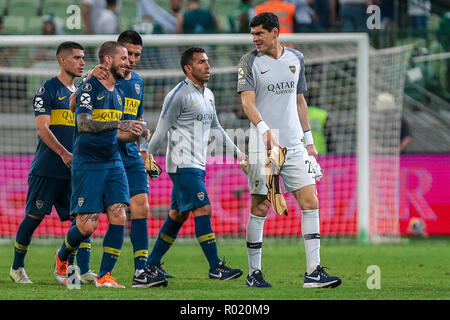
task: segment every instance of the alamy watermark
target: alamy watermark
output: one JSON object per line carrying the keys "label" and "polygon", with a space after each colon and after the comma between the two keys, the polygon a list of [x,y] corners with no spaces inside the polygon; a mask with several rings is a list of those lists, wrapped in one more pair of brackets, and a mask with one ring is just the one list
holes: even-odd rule
{"label": "alamy watermark", "polygon": [[381,11],[379,6],[375,5],[370,5],[369,7],[368,5],[366,12],[369,16],[366,21],[366,25],[369,30],[377,29],[381,29]]}
{"label": "alamy watermark", "polygon": [[367,288],[371,290],[376,289],[381,289],[381,270],[379,266],[375,265],[371,265],[367,267],[366,272],[366,273],[371,275],[367,278],[366,284]]}

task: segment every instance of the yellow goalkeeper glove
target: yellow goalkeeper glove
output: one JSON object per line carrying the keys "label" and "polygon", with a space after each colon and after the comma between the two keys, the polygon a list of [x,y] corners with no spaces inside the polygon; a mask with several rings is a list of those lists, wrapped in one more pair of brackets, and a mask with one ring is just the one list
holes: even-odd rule
{"label": "yellow goalkeeper glove", "polygon": [[161,167],[158,164],[154,159],[152,154],[149,154],[145,161],[145,166],[147,174],[149,175],[151,179],[157,179],[160,175],[162,171]]}

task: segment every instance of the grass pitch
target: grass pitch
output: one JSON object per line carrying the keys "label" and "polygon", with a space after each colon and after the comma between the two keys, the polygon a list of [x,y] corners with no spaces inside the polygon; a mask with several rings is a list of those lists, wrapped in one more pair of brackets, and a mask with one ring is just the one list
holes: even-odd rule
{"label": "grass pitch", "polygon": [[[0,243],[0,300],[203,300],[399,300],[450,300],[450,238],[428,239],[411,239],[408,243],[364,245],[323,240],[321,250],[322,265],[329,267],[328,273],[342,277],[342,285],[335,289],[302,289],[303,277],[305,270],[305,258],[304,247],[302,241],[284,240],[266,240],[263,246],[263,272],[267,281],[274,286],[268,289],[245,288],[245,279],[248,269],[245,240],[218,239],[219,257],[224,257],[228,265],[242,268],[245,274],[239,279],[227,281],[208,280],[208,264],[198,244],[194,241],[179,239],[163,259],[164,267],[167,272],[175,276],[166,287],[139,289],[130,288],[134,269],[131,244],[127,240],[112,275],[127,289],[116,289],[98,288],[87,284],[73,290],[57,285],[53,277],[54,254],[60,242],[44,243],[35,239],[31,245],[26,260],[26,271],[33,283],[32,285],[14,284],[9,277],[9,269],[13,259],[13,240]],[[98,270],[102,252],[101,240],[94,241],[92,246],[91,267],[94,271]],[[376,284],[372,279],[373,273],[368,271],[369,266],[379,266],[379,289],[368,289],[368,283]],[[155,241],[151,240],[150,249]]]}

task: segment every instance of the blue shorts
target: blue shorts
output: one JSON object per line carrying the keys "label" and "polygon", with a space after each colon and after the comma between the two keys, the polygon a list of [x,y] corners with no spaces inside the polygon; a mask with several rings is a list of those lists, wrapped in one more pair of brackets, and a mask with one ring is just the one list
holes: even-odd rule
{"label": "blue shorts", "polygon": [[204,170],[193,168],[179,168],[176,173],[169,173],[169,176],[173,183],[171,199],[171,209],[180,211],[181,212],[186,212],[210,204],[210,202],[206,191],[205,180],[206,173]]}
{"label": "blue shorts", "polygon": [[71,212],[72,216],[79,213],[105,213],[108,206],[118,203],[124,203],[129,205],[129,192],[128,183],[125,171],[123,167],[116,167],[112,168],[91,170],[72,170],[72,181]]}
{"label": "blue shorts", "polygon": [[39,176],[29,175],[28,180],[28,188],[25,212],[28,214],[39,215],[50,215],[54,205],[61,221],[65,221],[70,220],[70,207],[71,185],[70,180],[41,177]]}
{"label": "blue shorts", "polygon": [[125,168],[129,186],[130,198],[136,195],[141,194],[149,194],[149,188],[148,175],[146,171],[143,163],[134,166],[130,166]]}

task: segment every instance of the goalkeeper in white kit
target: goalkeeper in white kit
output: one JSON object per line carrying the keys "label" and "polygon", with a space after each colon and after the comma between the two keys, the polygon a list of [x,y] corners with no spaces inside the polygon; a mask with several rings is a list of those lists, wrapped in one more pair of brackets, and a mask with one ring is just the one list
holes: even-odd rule
{"label": "goalkeeper in white kit", "polygon": [[[317,151],[313,141],[309,123],[307,104],[303,94],[307,90],[303,54],[294,49],[282,46],[279,41],[279,21],[275,14],[266,12],[255,16],[250,23],[251,32],[256,49],[243,56],[239,65],[237,90],[240,95],[244,110],[251,123],[248,166],[248,180],[251,197],[251,211],[247,226],[246,239],[249,267],[249,272],[246,283],[247,287],[272,287],[264,278],[261,269],[261,260],[264,223],[271,203],[268,198],[272,191],[266,187],[266,165],[268,151],[281,157],[279,173],[282,177],[286,192],[292,192],[302,211],[302,233],[305,245],[307,271],[304,276],[303,288],[313,288],[336,287],[341,284],[341,278],[327,274],[320,262],[320,239],[319,206],[315,180],[320,178],[322,174],[316,161]],[[272,202],[273,208],[281,206]],[[301,143],[304,137],[306,146]]]}

